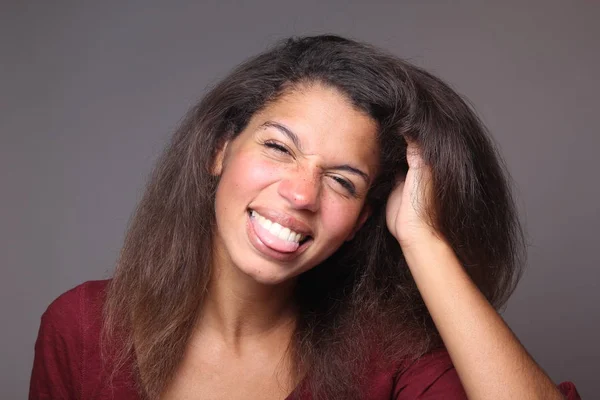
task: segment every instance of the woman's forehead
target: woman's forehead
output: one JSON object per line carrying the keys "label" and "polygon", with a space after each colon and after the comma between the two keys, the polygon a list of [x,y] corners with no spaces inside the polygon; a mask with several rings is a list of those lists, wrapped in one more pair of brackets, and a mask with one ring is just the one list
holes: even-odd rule
{"label": "woman's forehead", "polygon": [[378,123],[364,112],[356,108],[343,93],[332,87],[320,85],[313,85],[302,90],[295,90],[287,93],[268,105],[253,117],[255,126],[273,120],[284,122],[296,128],[298,134],[302,134],[308,137],[313,133],[329,133],[329,135],[313,135],[316,137],[324,139],[334,136],[345,137],[363,142],[365,144],[377,142]]}
{"label": "woman's forehead", "polygon": [[378,123],[365,113],[359,110],[338,90],[330,87],[319,85],[312,85],[311,87],[289,92],[270,104],[253,117],[249,127],[251,131],[259,135],[263,132],[275,134],[288,139],[304,153],[340,153],[352,157],[371,159],[378,156]]}

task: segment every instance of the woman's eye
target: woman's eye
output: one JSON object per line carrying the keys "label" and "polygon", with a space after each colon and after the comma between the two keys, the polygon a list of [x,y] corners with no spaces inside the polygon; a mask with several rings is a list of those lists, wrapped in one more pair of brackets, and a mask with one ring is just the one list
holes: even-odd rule
{"label": "woman's eye", "polygon": [[282,145],[272,141],[268,141],[264,143],[265,146],[271,149],[273,149],[279,152],[287,154],[291,154],[290,153],[287,148]]}
{"label": "woman's eye", "polygon": [[352,183],[347,180],[342,178],[338,176],[333,176],[331,177],[351,195],[354,196],[356,195],[356,189]]}

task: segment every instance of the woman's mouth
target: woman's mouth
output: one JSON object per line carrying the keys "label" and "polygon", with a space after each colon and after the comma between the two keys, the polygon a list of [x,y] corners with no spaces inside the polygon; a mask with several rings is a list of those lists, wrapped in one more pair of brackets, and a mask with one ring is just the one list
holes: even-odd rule
{"label": "woman's mouth", "polygon": [[254,210],[249,210],[250,223],[256,236],[260,242],[270,250],[275,252],[288,254],[296,252],[301,248],[305,248],[305,246],[312,238],[308,235],[303,234],[271,220],[265,217]]}

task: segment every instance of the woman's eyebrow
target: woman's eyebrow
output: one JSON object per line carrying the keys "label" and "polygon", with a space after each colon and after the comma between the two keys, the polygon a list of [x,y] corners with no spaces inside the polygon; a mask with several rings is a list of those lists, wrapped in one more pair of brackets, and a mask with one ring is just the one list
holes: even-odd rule
{"label": "woman's eyebrow", "polygon": [[[298,150],[302,153],[302,148],[299,137],[291,130],[286,126],[274,121],[267,121],[260,125],[260,127],[272,127],[277,129],[290,139]],[[356,175],[360,176],[368,185],[370,182],[370,178],[368,174],[358,168],[352,166],[347,164],[344,164],[331,167],[332,170],[339,170],[349,172]]]}
{"label": "woman's eyebrow", "polygon": [[277,122],[273,121],[267,121],[260,125],[260,127],[272,127],[277,129],[289,138],[300,152],[302,152],[302,147],[298,136],[291,130],[287,127]]}
{"label": "woman's eyebrow", "polygon": [[357,175],[363,179],[367,184],[370,184],[370,179],[368,174],[359,169],[349,165],[345,164],[344,165],[340,165],[331,167],[332,170],[340,170],[352,173],[353,174]]}

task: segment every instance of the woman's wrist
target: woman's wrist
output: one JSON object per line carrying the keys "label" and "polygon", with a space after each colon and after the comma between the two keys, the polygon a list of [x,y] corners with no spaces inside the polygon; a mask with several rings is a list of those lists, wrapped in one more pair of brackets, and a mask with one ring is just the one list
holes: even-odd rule
{"label": "woman's wrist", "polygon": [[451,246],[443,237],[432,230],[429,230],[416,237],[409,240],[399,241],[404,256],[410,268],[426,268],[432,261],[447,257],[456,258],[455,254]]}

